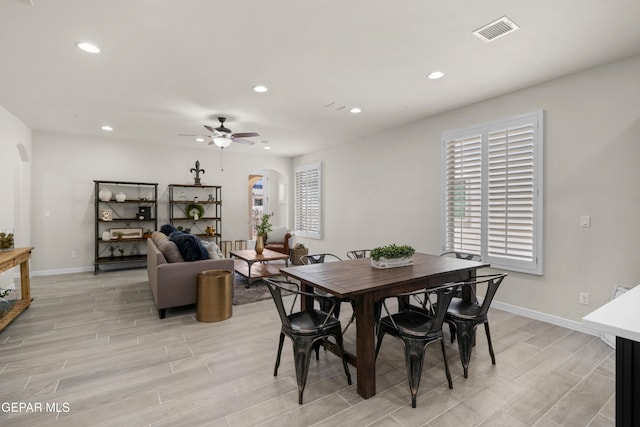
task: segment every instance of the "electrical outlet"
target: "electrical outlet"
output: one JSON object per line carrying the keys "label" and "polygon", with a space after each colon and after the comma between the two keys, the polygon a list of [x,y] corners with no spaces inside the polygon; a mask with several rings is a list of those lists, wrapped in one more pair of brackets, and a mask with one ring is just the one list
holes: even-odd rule
{"label": "electrical outlet", "polygon": [[71,258],[75,259],[76,257],[77,259],[77,253],[76,251],[72,251],[71,254]]}
{"label": "electrical outlet", "polygon": [[579,303],[583,305],[589,305],[589,293],[583,292],[582,291],[579,295]]}

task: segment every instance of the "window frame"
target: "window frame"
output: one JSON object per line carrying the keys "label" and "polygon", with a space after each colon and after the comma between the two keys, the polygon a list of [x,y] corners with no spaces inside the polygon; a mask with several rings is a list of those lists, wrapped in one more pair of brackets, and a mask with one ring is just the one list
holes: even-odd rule
{"label": "window frame", "polygon": [[[467,128],[444,132],[441,141],[442,200],[441,209],[441,242],[443,251],[457,250],[465,252],[476,253],[495,268],[537,275],[543,275],[543,159],[544,137],[544,112],[541,110]],[[520,167],[530,173],[525,180],[528,184],[525,189],[530,189],[530,229],[527,233],[527,242],[531,247],[526,256],[511,256],[510,251],[518,251],[515,247],[519,245],[517,238],[506,238],[506,254],[497,254],[495,250],[491,254],[489,234],[489,218],[492,214],[489,210],[489,192],[498,180],[494,172],[490,181],[490,165],[494,165],[495,157],[489,153],[490,137],[504,130],[512,130],[527,127],[531,128],[531,144],[527,159],[526,168]],[[474,232],[455,234],[457,242],[453,242],[452,234],[448,228],[454,224],[450,218],[460,213],[460,197],[454,197],[448,202],[447,184],[455,185],[454,177],[448,180],[449,175],[460,169],[448,168],[449,161],[448,150],[449,143],[468,141],[472,144],[474,138],[480,140],[480,154],[475,156],[479,162],[480,220],[474,224]],[[504,210],[514,212],[513,216],[506,215],[504,220],[508,235],[515,230],[516,226],[510,226],[509,218],[522,220],[517,213],[507,205]],[[521,162],[521,155],[516,154],[512,155],[506,154],[507,169],[517,162]],[[467,243],[480,249],[469,251],[461,247],[461,237],[468,237],[472,243]],[[507,137],[506,147],[512,144],[519,150],[517,137]],[[499,194],[509,199],[511,190]],[[506,182],[513,183],[517,180],[507,178]],[[474,239],[479,239],[478,244],[473,244]],[[464,199],[466,186],[461,194]],[[470,160],[471,156],[464,158]],[[493,233],[492,239],[497,235]]]}
{"label": "window frame", "polygon": [[[296,236],[317,239],[321,239],[322,223],[322,167],[321,162],[317,162],[298,166],[295,168],[294,177],[295,187],[294,194],[295,198],[294,205],[294,227]],[[307,180],[309,173],[317,175],[317,181],[310,186]],[[300,205],[303,201],[306,203],[307,208]],[[309,216],[310,212],[315,212],[316,218],[313,218],[313,213]],[[305,218],[301,218],[303,211],[305,214]],[[304,184],[304,188],[299,187]],[[311,209],[307,206],[311,205]],[[317,205],[317,207],[312,206]]]}

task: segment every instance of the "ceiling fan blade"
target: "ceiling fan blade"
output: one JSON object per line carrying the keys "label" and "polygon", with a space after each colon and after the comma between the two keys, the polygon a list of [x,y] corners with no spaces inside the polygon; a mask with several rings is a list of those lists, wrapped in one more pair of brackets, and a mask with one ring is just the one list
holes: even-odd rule
{"label": "ceiling fan blade", "polygon": [[249,132],[247,133],[236,133],[232,134],[233,137],[240,138],[256,137],[260,135],[259,134],[254,132]]}
{"label": "ceiling fan blade", "polygon": [[254,142],[249,140],[238,138],[233,137],[232,140],[237,143],[249,145],[254,145]]}
{"label": "ceiling fan blade", "polygon": [[203,126],[208,130],[213,133],[215,132],[215,129],[213,127],[206,125]]}

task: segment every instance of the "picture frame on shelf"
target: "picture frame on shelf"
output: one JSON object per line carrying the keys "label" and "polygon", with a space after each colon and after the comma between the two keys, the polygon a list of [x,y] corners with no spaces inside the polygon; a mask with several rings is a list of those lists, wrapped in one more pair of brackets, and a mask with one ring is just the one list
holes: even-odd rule
{"label": "picture frame on shelf", "polygon": [[143,232],[143,228],[113,228],[109,230],[112,240],[117,240],[119,239],[124,240],[131,239],[142,238]]}
{"label": "picture frame on shelf", "polygon": [[103,221],[112,221],[113,217],[113,214],[111,209],[101,209],[100,212],[100,220]]}

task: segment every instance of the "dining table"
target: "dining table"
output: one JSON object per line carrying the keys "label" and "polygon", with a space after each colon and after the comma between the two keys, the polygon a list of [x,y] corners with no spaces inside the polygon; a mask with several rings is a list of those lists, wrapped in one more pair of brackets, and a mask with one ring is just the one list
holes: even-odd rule
{"label": "dining table", "polygon": [[[400,267],[380,269],[372,266],[370,258],[363,258],[282,268],[281,273],[286,277],[300,281],[302,291],[312,293],[314,288],[330,293],[339,298],[352,301],[355,310],[356,342],[356,354],[347,352],[346,357],[348,362],[357,368],[357,393],[366,399],[376,395],[375,342],[376,304],[388,297],[416,290],[433,288],[449,283],[454,283],[472,280],[476,277],[476,270],[490,266],[486,263],[420,253],[415,253],[412,264]],[[301,298],[301,309],[313,309],[313,298]],[[473,293],[465,286],[463,290],[463,299],[473,298]]]}

